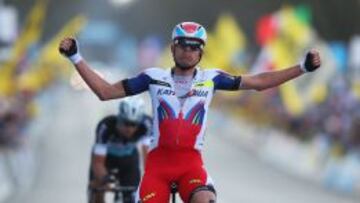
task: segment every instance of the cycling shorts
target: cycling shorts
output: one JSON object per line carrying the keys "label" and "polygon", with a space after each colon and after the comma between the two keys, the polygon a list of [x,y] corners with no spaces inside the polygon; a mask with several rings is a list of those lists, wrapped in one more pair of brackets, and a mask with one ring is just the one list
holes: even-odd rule
{"label": "cycling shorts", "polygon": [[177,150],[160,148],[156,148],[149,153],[147,157],[144,176],[141,181],[138,193],[138,197],[141,201],[141,203],[168,203],[170,198],[171,188],[171,183],[176,183],[178,186],[178,191],[182,201],[186,203],[188,202],[192,192],[198,188],[203,186],[212,185],[211,179],[203,166],[202,158],[200,152],[194,149],[179,149]]}

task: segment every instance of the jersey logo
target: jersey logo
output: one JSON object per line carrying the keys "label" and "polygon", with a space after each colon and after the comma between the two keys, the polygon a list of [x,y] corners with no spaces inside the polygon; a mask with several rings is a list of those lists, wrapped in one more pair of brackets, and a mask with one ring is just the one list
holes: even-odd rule
{"label": "jersey logo", "polygon": [[159,90],[158,88],[157,95],[175,95],[175,91],[174,91],[170,89],[166,89],[160,88]]}
{"label": "jersey logo", "polygon": [[210,88],[214,87],[214,82],[211,80],[207,80],[207,81],[195,83],[195,85],[193,86],[198,87],[203,87]]}
{"label": "jersey logo", "polygon": [[150,82],[150,84],[162,86],[169,87],[171,87],[170,83],[168,83],[164,81],[152,79]]}
{"label": "jersey logo", "polygon": [[201,179],[191,179],[190,181],[189,179],[189,184],[201,184],[202,183]]}
{"label": "jersey logo", "polygon": [[202,90],[198,90],[194,89],[191,91],[191,95],[189,96],[207,97],[208,95],[208,91]]}
{"label": "jersey logo", "polygon": [[151,199],[155,197],[156,195],[156,193],[155,192],[151,192],[147,194],[142,198],[143,203],[144,202],[146,202]]}
{"label": "jersey logo", "polygon": [[210,91],[201,90],[193,89],[191,90],[187,93],[184,95],[178,97],[182,99],[183,99],[194,96],[201,97],[207,97],[209,92]]}

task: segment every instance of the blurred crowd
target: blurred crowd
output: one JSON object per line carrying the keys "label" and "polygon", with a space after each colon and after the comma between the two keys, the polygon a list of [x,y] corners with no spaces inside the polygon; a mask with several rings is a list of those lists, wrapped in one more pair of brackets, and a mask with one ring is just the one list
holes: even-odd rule
{"label": "blurred crowd", "polygon": [[308,49],[315,48],[320,51],[322,59],[322,68],[317,72],[305,75],[278,88],[259,93],[247,92],[240,95],[223,95],[231,105],[227,105],[234,114],[249,119],[257,125],[264,125],[273,126],[288,132],[289,136],[294,136],[303,142],[311,142],[315,138],[322,137],[328,146],[330,155],[341,156],[350,151],[360,153],[360,113],[359,109],[360,101],[359,89],[360,51],[360,39],[359,35],[354,34],[349,42],[329,42],[322,40],[311,24],[311,14],[307,8],[299,6],[300,7],[286,7],[260,19],[257,26],[257,40],[261,50],[255,57],[253,65],[249,65],[242,72],[246,74],[272,70],[279,70],[300,61]]}
{"label": "blurred crowd", "polygon": [[[336,78],[340,84],[330,84],[328,87],[328,94],[325,100],[319,103],[315,103],[308,108],[300,115],[295,116],[289,113],[284,107],[278,89],[271,90],[264,93],[252,93],[244,94],[239,98],[230,97],[228,100],[230,104],[228,107],[235,115],[246,118],[257,125],[264,126],[272,126],[282,130],[286,131],[289,136],[293,136],[304,142],[310,142],[319,137],[329,146],[329,155],[340,157],[345,155],[348,152],[354,152],[360,154],[360,109],[359,111],[360,102],[359,98],[354,95],[351,88],[343,77]],[[234,112],[234,108],[241,108]]]}
{"label": "blurred crowd", "polygon": [[36,105],[36,98],[47,90],[52,85],[61,79],[68,78],[70,68],[67,68],[68,64],[59,57],[57,50],[58,43],[63,36],[78,33],[84,23],[84,17],[78,15],[70,21],[51,39],[45,42],[41,42],[43,31],[44,22],[46,21],[47,1],[39,0],[27,14],[25,21],[19,30],[17,28],[18,22],[16,17],[17,13],[16,8],[0,5],[0,21],[1,27],[5,26],[9,29],[1,29],[0,34],[0,148],[14,148],[21,147],[28,139],[26,132],[27,127],[37,115],[37,110],[41,108]]}
{"label": "blurred crowd", "polygon": [[335,147],[333,148],[341,151],[334,151],[338,155],[342,155],[349,151],[357,150],[360,154],[360,113],[359,109],[360,103],[359,99],[354,96],[349,85],[346,82],[344,78],[339,77],[336,82],[340,82],[339,86],[333,84],[329,86],[329,94],[326,99],[321,103],[317,104],[305,112],[303,116],[291,119],[291,124],[289,127],[289,131],[296,135],[305,136],[305,138],[311,138],[315,136],[323,136],[327,138],[330,143]]}
{"label": "blurred crowd", "polygon": [[31,103],[33,95],[29,92],[22,92],[22,93],[11,98],[4,99],[4,98],[0,99],[0,147],[8,147],[15,148],[22,145],[20,144],[24,141],[24,137],[26,133],[25,131],[26,127],[33,116],[34,116],[35,112],[34,106]]}

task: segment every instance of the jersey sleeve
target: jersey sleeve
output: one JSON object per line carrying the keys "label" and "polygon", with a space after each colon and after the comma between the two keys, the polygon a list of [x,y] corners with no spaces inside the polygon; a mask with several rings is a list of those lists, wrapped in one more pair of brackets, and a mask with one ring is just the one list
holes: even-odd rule
{"label": "jersey sleeve", "polygon": [[109,127],[108,126],[110,118],[108,117],[109,118],[105,118],[99,122],[98,126],[97,124],[96,133],[95,143],[93,146],[93,154],[97,155],[104,156],[107,154],[107,144],[106,144],[108,137],[107,135],[109,131]]}
{"label": "jersey sleeve", "polygon": [[137,143],[141,146],[145,146],[149,147],[151,143],[151,139],[150,135],[146,135],[142,137]]}
{"label": "jersey sleeve", "polygon": [[151,138],[152,132],[152,119],[149,115],[145,115],[139,128],[136,134],[137,134],[137,143],[141,145],[144,145],[149,146]]}
{"label": "jersey sleeve", "polygon": [[100,122],[98,126],[97,127],[96,132],[96,136],[95,143],[93,147],[93,154],[97,155],[104,156],[107,154],[106,135],[108,128],[105,122]]}
{"label": "jersey sleeve", "polygon": [[238,90],[241,82],[241,76],[234,76],[222,71],[218,70],[216,75],[213,79],[214,85],[214,89],[217,90]]}
{"label": "jersey sleeve", "polygon": [[104,122],[100,122],[97,127],[96,130],[96,136],[95,143],[98,144],[106,144],[106,138],[107,140],[106,136],[108,132],[109,129],[106,123]]}
{"label": "jersey sleeve", "polygon": [[122,81],[123,86],[126,94],[128,96],[139,94],[149,89],[149,85],[151,80],[151,77],[147,74],[144,72],[141,73],[135,77],[126,79]]}
{"label": "jersey sleeve", "polygon": [[100,144],[96,143],[93,148],[93,154],[101,156],[105,156],[107,153],[107,145],[105,144]]}

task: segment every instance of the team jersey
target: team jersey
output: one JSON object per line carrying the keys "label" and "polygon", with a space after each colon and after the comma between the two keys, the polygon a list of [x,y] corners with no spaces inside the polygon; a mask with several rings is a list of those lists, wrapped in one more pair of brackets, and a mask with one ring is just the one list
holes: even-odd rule
{"label": "team jersey", "polygon": [[96,138],[95,143],[93,149],[93,153],[97,155],[110,155],[120,157],[129,156],[133,154],[137,149],[137,144],[149,145],[149,137],[151,133],[151,124],[152,120],[149,116],[145,116],[134,136],[130,139],[126,138],[127,137],[122,136],[116,128],[117,118],[115,115],[110,115],[101,120],[97,126],[96,131]]}
{"label": "team jersey", "polygon": [[126,95],[133,95],[148,91],[152,100],[153,120],[153,127],[150,147],[150,151],[158,147],[174,149],[180,149],[189,148],[201,151],[204,143],[204,137],[206,126],[207,114],[209,110],[209,105],[216,90],[238,90],[242,78],[239,76],[232,76],[217,69],[203,70],[196,68],[191,83],[189,90],[180,95],[178,90],[174,88],[177,86],[174,80],[174,74],[172,69],[167,70],[155,67],[147,69],[135,77],[124,80],[123,83]]}

